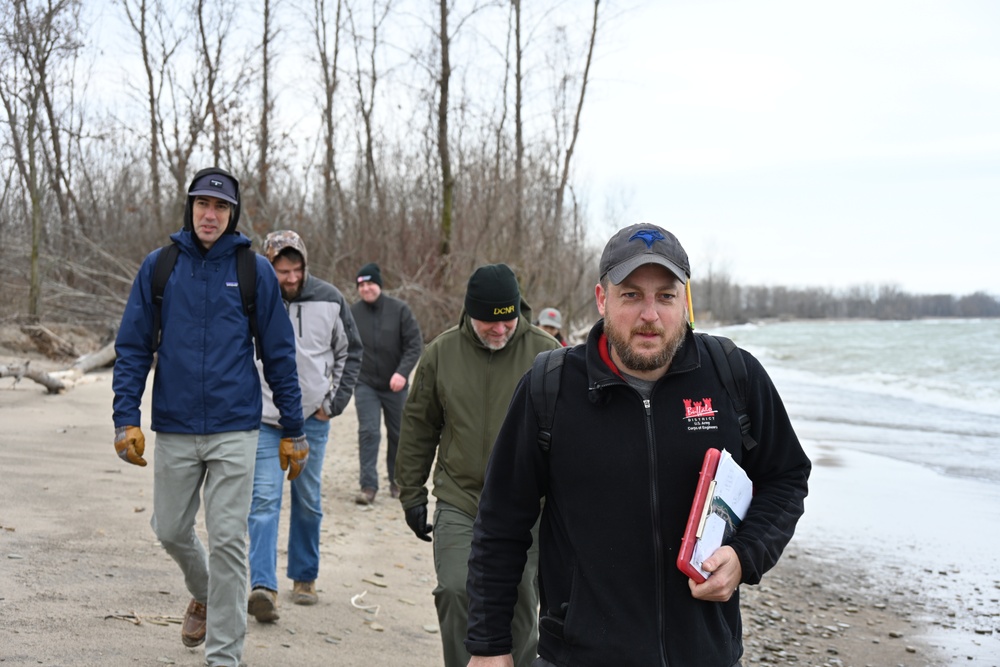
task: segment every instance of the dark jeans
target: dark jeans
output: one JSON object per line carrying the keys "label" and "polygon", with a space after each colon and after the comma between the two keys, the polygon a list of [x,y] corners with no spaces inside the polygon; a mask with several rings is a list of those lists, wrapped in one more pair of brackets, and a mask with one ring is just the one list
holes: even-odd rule
{"label": "dark jeans", "polygon": [[383,410],[387,435],[386,466],[390,483],[394,482],[394,467],[398,444],[402,414],[407,395],[407,387],[397,393],[390,390],[378,390],[359,382],[355,388],[354,400],[359,422],[359,432],[360,488],[378,489],[377,461],[380,443],[380,418]]}

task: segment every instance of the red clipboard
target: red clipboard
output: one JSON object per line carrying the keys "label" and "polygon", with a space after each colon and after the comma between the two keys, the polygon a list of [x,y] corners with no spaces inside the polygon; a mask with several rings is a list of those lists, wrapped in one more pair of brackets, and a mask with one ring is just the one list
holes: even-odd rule
{"label": "red clipboard", "polygon": [[715,481],[715,477],[722,454],[721,450],[711,448],[706,451],[694,497],[677,559],[677,566],[679,570],[697,583],[703,583],[706,579],[691,561],[696,543],[701,536],[713,496]]}

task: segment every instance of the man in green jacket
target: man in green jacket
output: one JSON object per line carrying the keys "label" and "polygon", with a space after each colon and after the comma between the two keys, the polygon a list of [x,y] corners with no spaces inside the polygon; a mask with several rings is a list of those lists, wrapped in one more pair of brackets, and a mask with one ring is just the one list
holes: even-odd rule
{"label": "man in green jacket", "polygon": [[[515,387],[538,353],[560,346],[554,338],[530,323],[530,310],[522,301],[517,280],[508,265],[496,264],[479,267],[470,278],[459,324],[441,333],[428,345],[420,359],[404,412],[395,470],[407,523],[420,540],[430,541],[434,531],[434,561],[438,581],[434,593],[442,637],[445,667],[465,667],[471,658],[463,643],[467,629],[466,582],[472,532],[489,456]],[[537,655],[537,542],[529,552],[518,591],[518,601],[512,625],[515,666],[528,667]],[[434,525],[427,524],[428,482],[433,467]]]}

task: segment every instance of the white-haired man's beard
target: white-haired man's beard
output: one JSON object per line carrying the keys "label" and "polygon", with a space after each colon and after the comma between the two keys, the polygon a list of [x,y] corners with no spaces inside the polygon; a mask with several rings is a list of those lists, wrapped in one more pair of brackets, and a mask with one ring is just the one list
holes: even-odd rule
{"label": "white-haired man's beard", "polygon": [[506,332],[502,338],[498,337],[489,337],[482,335],[479,331],[474,328],[474,331],[478,339],[487,347],[493,351],[498,351],[504,348],[514,334],[513,330]]}
{"label": "white-haired man's beard", "polygon": [[[645,372],[657,370],[668,366],[683,343],[686,333],[687,323],[682,321],[674,331],[669,332],[652,324],[631,329],[627,333],[620,330],[615,324],[613,318],[606,318],[604,330],[609,342],[626,369],[637,372]],[[658,348],[647,351],[635,349],[630,342],[635,335],[660,335],[662,343]]]}

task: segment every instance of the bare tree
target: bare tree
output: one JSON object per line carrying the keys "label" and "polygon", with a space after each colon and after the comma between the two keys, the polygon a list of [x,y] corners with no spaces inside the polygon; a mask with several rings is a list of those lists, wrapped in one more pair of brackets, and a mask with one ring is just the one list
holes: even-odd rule
{"label": "bare tree", "polygon": [[40,253],[45,222],[43,204],[47,194],[55,198],[63,230],[70,227],[69,197],[64,189],[69,183],[64,150],[62,107],[57,104],[58,99],[73,99],[65,90],[73,81],[59,81],[57,73],[66,58],[74,58],[80,47],[78,5],[76,0],[51,1],[34,6],[27,0],[15,0],[5,7],[1,42],[3,46],[0,98],[6,114],[14,163],[27,191],[27,219],[31,220],[30,261],[29,317],[37,319],[40,309],[41,287]]}
{"label": "bare tree", "polygon": [[[4,105],[14,162],[27,193],[27,215],[22,216],[30,221],[30,268],[28,314],[30,319],[37,319],[39,311],[40,289],[39,252],[43,222],[42,215],[42,192],[39,162],[37,152],[40,92],[31,85],[30,77],[23,75],[18,58],[4,57],[3,76],[0,80],[0,100]],[[4,31],[4,54],[19,55],[16,50],[18,37],[16,28],[19,21],[23,19],[19,10],[11,23],[3,22],[15,28],[10,32]]]}
{"label": "bare tree", "polygon": [[340,190],[336,168],[336,123],[335,100],[339,81],[338,72],[341,15],[343,0],[337,0],[331,36],[331,28],[327,14],[326,0],[313,0],[312,28],[321,70],[322,94],[320,111],[322,116],[323,136],[323,165],[321,174],[323,190],[323,214],[334,244],[337,239],[337,227],[335,211],[335,194],[339,196]]}
{"label": "bare tree", "polygon": [[59,82],[57,73],[61,60],[73,58],[82,45],[77,36],[79,29],[79,4],[74,0],[61,0],[57,2],[49,2],[37,25],[30,20],[26,25],[32,46],[29,52],[40,89],[48,139],[42,143],[43,156],[46,162],[50,186],[58,207],[61,229],[68,231],[71,227],[69,204],[69,184],[65,143],[69,119],[63,117],[62,106],[57,100],[72,101],[72,82]]}
{"label": "bare tree", "polygon": [[452,173],[448,134],[448,117],[449,89],[451,73],[450,56],[450,38],[448,30],[449,9],[447,0],[439,0],[440,18],[439,40],[440,44],[440,69],[438,83],[439,100],[438,109],[438,132],[437,141],[441,172],[442,196],[440,226],[440,246],[439,253],[442,259],[446,259],[451,252],[452,232],[452,221],[454,200],[455,180]]}
{"label": "bare tree", "polygon": [[522,71],[523,49],[521,30],[521,0],[511,0],[514,11],[515,35],[515,183],[514,244],[518,247],[521,242],[524,211],[524,148],[523,125],[523,75]]}
{"label": "bare tree", "polygon": [[211,119],[212,152],[213,164],[217,165],[221,164],[223,131],[221,121],[223,100],[218,87],[221,71],[221,63],[226,37],[232,24],[232,13],[225,5],[213,4],[210,13],[211,18],[206,20],[205,0],[197,0],[196,12],[199,41],[199,55],[202,62],[206,103],[206,116]]}
{"label": "bare tree", "polygon": [[271,0],[264,0],[263,14],[262,57],[261,73],[262,99],[260,122],[259,155],[257,170],[257,194],[261,205],[266,211],[268,204],[270,160],[269,151],[271,144],[270,129],[274,106],[274,100],[269,90],[271,75],[271,48],[278,34],[274,24],[273,9],[275,3]]}
{"label": "bare tree", "polygon": [[565,192],[569,178],[571,162],[580,129],[580,124],[586,91],[589,79],[589,72],[592,61],[594,46],[596,41],[598,22],[598,12],[600,0],[594,0],[593,17],[585,66],[582,75],[579,98],[576,107],[570,140],[565,153],[558,187],[556,192],[555,213],[556,224],[561,224]]}
{"label": "bare tree", "polygon": [[[359,151],[364,155],[364,168],[363,191],[360,203],[361,225],[368,226],[384,206],[376,166],[374,141],[373,116],[377,85],[379,76],[376,58],[379,47],[379,31],[391,12],[392,2],[388,0],[380,7],[377,0],[372,0],[369,49],[365,55],[367,66],[362,65],[361,45],[363,40],[355,21],[350,3],[346,4],[348,21],[351,27],[351,33],[355,62],[354,84],[358,98],[358,112],[362,121],[360,130],[363,134],[363,139],[359,136]],[[371,201],[373,190],[377,207],[374,216],[371,211]]]}
{"label": "bare tree", "polygon": [[[137,129],[124,122],[91,134],[90,144],[73,139],[63,163],[78,165],[98,234],[118,235],[122,219],[150,221],[126,251],[130,270],[148,249],[149,234],[177,221],[194,161],[212,159],[244,175],[246,219],[254,229],[254,207],[282,199],[281,222],[328,238],[316,257],[334,272],[377,258],[391,268],[394,286],[419,302],[434,330],[452,320],[460,298],[457,277],[481,261],[509,261],[537,297],[571,310],[578,299],[573,288],[584,265],[582,241],[569,244],[554,215],[557,186],[578,205],[571,176],[573,138],[580,130],[579,74],[569,80],[556,126],[533,124],[532,56],[565,49],[565,72],[583,69],[570,61],[568,41],[537,45],[531,36],[546,34],[551,16],[566,15],[550,7],[530,16],[521,0],[444,0],[416,31],[393,0],[315,0],[305,5],[319,68],[314,118],[320,120],[319,140],[305,151],[306,165],[321,176],[314,191],[307,180],[285,177],[282,147],[299,140],[277,110],[277,58],[295,43],[285,35],[290,3],[270,0],[259,3],[264,28],[236,24],[233,0],[186,0],[191,10],[167,17],[173,5],[163,0],[116,0],[125,11],[119,13],[143,71],[135,80],[133,107],[143,114]],[[122,288],[97,252],[76,238],[73,248],[42,247],[41,265],[51,262],[76,278],[57,286],[44,283],[48,298],[114,311]],[[42,241],[60,213],[51,179],[55,156],[43,97],[35,105],[38,194]],[[0,142],[0,161],[10,166],[0,184],[0,228],[27,234],[32,211],[27,187],[10,188],[10,175],[22,181],[9,140]],[[529,238],[561,242],[559,263],[538,261],[537,243],[524,243]],[[73,175],[68,172],[58,179],[74,211]],[[342,34],[352,40],[346,70],[341,55]],[[506,29],[506,45],[492,45],[496,25]],[[582,218],[584,211],[567,206],[561,217]],[[231,45],[241,41],[249,45],[242,58]],[[23,105],[14,110],[18,122],[26,118]],[[80,125],[71,135],[87,136],[88,128]],[[361,234],[351,221],[369,221]],[[58,135],[67,146],[64,117]],[[15,0],[20,3],[50,3],[58,0]],[[393,104],[392,114],[382,113],[386,99]],[[496,18],[509,11],[506,26]],[[241,96],[239,89],[261,91]]]}
{"label": "bare tree", "polygon": [[128,22],[138,39],[146,80],[145,95],[149,120],[149,163],[153,218],[157,231],[164,228],[162,205],[162,187],[160,169],[160,137],[162,129],[160,123],[160,104],[164,82],[164,73],[181,42],[179,38],[169,35],[170,22],[166,20],[164,7],[161,0],[121,0]]}

